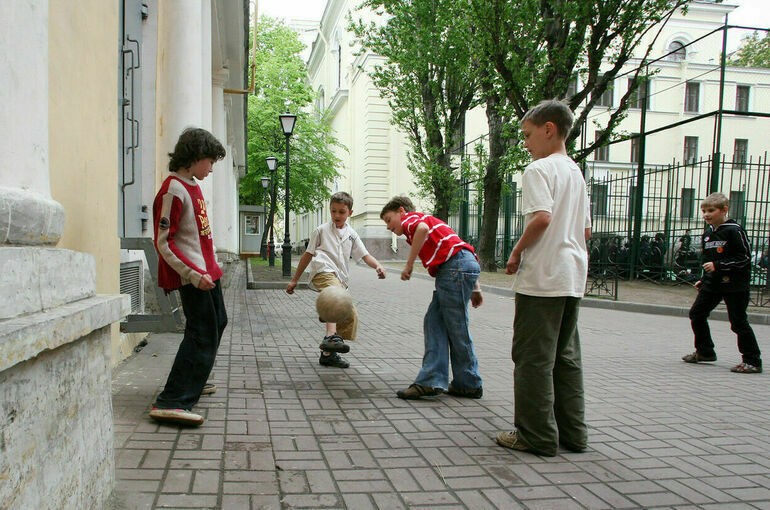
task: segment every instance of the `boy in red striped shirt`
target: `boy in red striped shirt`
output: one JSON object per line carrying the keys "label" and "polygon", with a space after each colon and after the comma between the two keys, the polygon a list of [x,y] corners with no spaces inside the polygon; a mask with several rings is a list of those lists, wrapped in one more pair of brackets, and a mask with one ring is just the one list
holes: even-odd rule
{"label": "boy in red striped shirt", "polygon": [[[404,196],[396,196],[383,207],[380,215],[389,230],[397,235],[405,235],[407,242],[411,247],[405,266],[401,273],[401,280],[410,280],[414,262],[418,256],[428,271],[436,280],[433,298],[424,319],[425,351],[422,368],[415,381],[407,389],[397,391],[397,397],[404,399],[418,399],[425,396],[436,396],[445,391],[456,397],[482,398],[482,380],[478,372],[478,363],[469,329],[468,304],[470,300],[474,308],[480,306],[483,300],[478,281],[480,268],[472,246],[466,243],[443,221],[433,216],[415,212],[411,200]],[[451,358],[453,380],[449,382],[449,364]]]}

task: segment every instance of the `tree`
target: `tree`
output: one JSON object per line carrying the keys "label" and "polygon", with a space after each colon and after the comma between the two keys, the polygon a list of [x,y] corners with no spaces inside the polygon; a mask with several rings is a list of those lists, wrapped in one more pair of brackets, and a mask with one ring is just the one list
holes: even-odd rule
{"label": "tree", "polygon": [[[260,178],[268,173],[265,161],[266,156],[275,156],[283,165],[285,150],[285,138],[277,116],[288,110],[298,115],[291,141],[290,182],[291,209],[297,213],[314,209],[330,197],[328,182],[339,174],[336,169],[340,162],[333,152],[333,147],[341,147],[332,134],[327,118],[321,113],[305,112],[314,99],[314,93],[307,83],[305,66],[299,55],[304,46],[293,31],[269,18],[261,18],[258,24],[255,87],[254,95],[248,97],[247,133],[248,139],[248,170],[240,185],[240,203],[245,204],[261,204],[263,193]],[[272,182],[278,192],[270,206],[274,209],[284,190],[283,172],[279,168]]]}
{"label": "tree", "polygon": [[746,67],[770,68],[770,35],[766,32],[764,36],[760,38],[758,32],[754,30],[753,34],[744,38],[740,47],[734,56],[730,56],[729,63],[730,65]]}
{"label": "tree", "polygon": [[407,2],[396,0],[365,0],[359,9],[369,8],[387,17],[383,24],[357,22],[349,24],[365,49],[386,58],[386,63],[377,67],[369,74],[392,110],[392,122],[406,133],[410,144],[409,167],[415,178],[415,183],[421,195],[431,198],[434,204],[434,215],[444,220],[448,219],[452,201],[456,195],[458,174],[453,167],[452,156],[463,136],[466,112],[474,106],[477,85],[475,73],[470,72],[470,31],[462,14],[467,5],[466,0],[414,0]]}
{"label": "tree", "polygon": [[[685,7],[689,0],[607,0],[600,2],[575,2],[567,0],[469,0],[471,7],[469,11],[478,61],[489,63],[493,71],[487,79],[485,99],[493,98],[498,105],[496,111],[510,127],[518,127],[517,121],[532,106],[546,98],[565,98],[573,111],[580,109],[573,129],[567,139],[568,147],[572,147],[601,96],[612,84],[632,57],[642,53],[640,63],[629,76],[629,88],[612,111],[599,137],[585,148],[572,150],[573,158],[578,161],[585,159],[595,148],[606,143],[624,117],[638,87],[645,77],[645,64],[660,30],[677,9]],[[490,147],[501,147],[501,136],[508,137],[505,157],[489,159],[484,179],[485,185],[484,219],[482,226],[480,256],[484,270],[494,270],[494,247],[500,203],[501,180],[507,169],[500,169],[500,164],[521,168],[524,161],[517,134],[500,129],[494,130],[490,128]],[[567,94],[572,82],[578,84],[574,92]]]}

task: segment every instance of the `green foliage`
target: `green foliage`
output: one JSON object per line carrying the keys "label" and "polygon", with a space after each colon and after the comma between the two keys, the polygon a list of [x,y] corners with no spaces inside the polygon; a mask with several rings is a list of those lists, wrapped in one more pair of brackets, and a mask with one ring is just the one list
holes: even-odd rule
{"label": "green foliage", "polygon": [[[613,80],[619,77],[622,69],[642,49],[641,63],[633,73],[623,75],[631,80],[632,85],[615,106],[603,131],[603,136],[585,150],[573,152],[574,159],[581,160],[612,137],[612,132],[624,117],[639,84],[646,73],[645,62],[661,29],[673,13],[687,4],[689,0],[604,0],[600,2],[579,2],[564,0],[470,0],[474,24],[479,27],[476,36],[481,58],[492,63],[494,70],[491,80],[506,100],[506,114],[519,118],[532,106],[547,98],[565,98],[573,110],[582,108],[568,139],[568,145],[579,136],[582,127],[603,92],[612,86]],[[567,97],[570,84],[579,75],[580,87]],[[648,38],[646,49],[641,43]]]}
{"label": "green foliage", "polygon": [[761,38],[756,30],[753,34],[744,38],[740,47],[736,54],[729,59],[728,63],[733,66],[766,68],[770,68],[770,33],[766,32]]}
{"label": "green foliage", "polygon": [[[328,183],[339,174],[336,169],[340,162],[333,152],[334,147],[341,147],[333,135],[326,117],[305,111],[314,99],[314,93],[306,82],[306,69],[299,54],[304,47],[293,31],[269,18],[260,18],[258,25],[256,63],[255,92],[248,97],[247,133],[248,139],[248,170],[240,186],[240,200],[242,204],[261,205],[263,201],[263,189],[260,182],[261,176],[270,176],[264,158],[274,155],[282,166],[285,159],[285,138],[277,116],[288,110],[298,115],[293,134],[290,141],[290,203],[292,211],[301,212],[312,210],[327,200],[330,195]],[[284,188],[284,167],[279,166],[273,177],[278,191],[278,200],[281,201]]]}
{"label": "green foliage", "polygon": [[471,33],[463,15],[468,3],[464,0],[412,0],[408,2],[393,0],[365,0],[360,8],[370,8],[384,17],[384,24],[351,22],[350,26],[365,49],[386,58],[386,62],[376,67],[369,75],[391,107],[393,123],[408,136],[411,147],[408,165],[413,174],[419,195],[430,197],[434,203],[434,215],[446,219],[452,200],[456,194],[458,172],[453,169],[452,152],[463,131],[465,113],[475,105],[476,75],[471,72],[470,37]]}

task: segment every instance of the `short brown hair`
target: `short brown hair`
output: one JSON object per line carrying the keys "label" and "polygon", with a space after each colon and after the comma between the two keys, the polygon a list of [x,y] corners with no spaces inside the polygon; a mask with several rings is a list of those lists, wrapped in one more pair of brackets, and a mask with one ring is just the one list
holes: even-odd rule
{"label": "short brown hair", "polygon": [[402,206],[406,212],[414,212],[414,206],[411,200],[407,196],[403,195],[398,196],[394,196],[383,208],[380,215],[381,220],[387,212],[392,211],[396,211]]}
{"label": "short brown hair", "polygon": [[351,195],[345,192],[342,191],[335,193],[331,196],[330,202],[330,206],[333,203],[340,203],[346,205],[348,209],[352,211],[353,205],[353,199]]}
{"label": "short brown hair", "polygon": [[707,196],[700,204],[701,208],[713,207],[719,209],[727,209],[729,205],[729,200],[723,193],[719,192],[715,192]]}
{"label": "short brown hair", "polygon": [[521,119],[521,123],[528,121],[539,127],[544,125],[547,122],[552,122],[556,127],[558,132],[562,139],[566,139],[572,126],[574,120],[574,116],[568,105],[563,101],[553,99],[542,101],[527,111]]}

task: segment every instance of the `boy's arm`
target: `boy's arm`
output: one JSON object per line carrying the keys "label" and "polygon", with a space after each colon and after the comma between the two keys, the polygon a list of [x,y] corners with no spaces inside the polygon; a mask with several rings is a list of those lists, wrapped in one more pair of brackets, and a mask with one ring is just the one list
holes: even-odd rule
{"label": "boy's arm", "polygon": [[420,222],[415,228],[415,231],[412,237],[412,242],[410,251],[404,268],[401,273],[401,280],[409,280],[413,269],[413,264],[419,253],[427,238],[429,228],[424,222]]}
{"label": "boy's arm", "polygon": [[513,274],[517,272],[521,261],[521,256],[524,250],[536,242],[543,234],[551,222],[551,213],[544,211],[536,211],[526,227],[521,237],[514,247],[506,264],[506,274]]}
{"label": "boy's arm", "polygon": [[367,264],[367,265],[375,269],[377,274],[380,279],[385,279],[385,270],[382,265],[378,262],[376,258],[368,254],[361,259]]}
{"label": "boy's arm", "polygon": [[295,274],[291,281],[287,284],[286,291],[289,295],[294,293],[294,289],[297,285],[300,277],[312,259],[314,255],[308,252],[306,252],[300,257]]}
{"label": "boy's arm", "polygon": [[751,251],[749,241],[747,235],[743,229],[735,229],[730,232],[728,240],[727,239],[730,254],[718,260],[713,262],[714,270],[718,270],[729,273],[731,271],[738,269],[744,269],[750,262]]}

